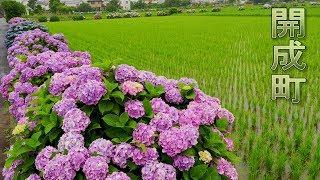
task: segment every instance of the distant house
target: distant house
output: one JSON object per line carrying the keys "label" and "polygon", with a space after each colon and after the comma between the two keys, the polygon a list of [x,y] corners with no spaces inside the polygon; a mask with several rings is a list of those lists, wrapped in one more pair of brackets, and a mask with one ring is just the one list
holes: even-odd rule
{"label": "distant house", "polygon": [[38,0],[37,3],[38,4],[45,10],[47,10],[45,11],[49,10],[49,1],[47,0]]}
{"label": "distant house", "polygon": [[161,4],[165,2],[165,0],[145,0],[145,3],[148,4]]}
{"label": "distant house", "polygon": [[67,6],[75,7],[80,5],[83,1],[81,0],[61,0],[61,2],[65,4]]}
{"label": "distant house", "polygon": [[131,9],[130,4],[131,4],[130,0],[120,0],[120,6],[121,6],[123,10],[130,10]]}
{"label": "distant house", "polygon": [[97,10],[101,10],[104,5],[104,4],[103,0],[88,0],[87,3],[93,8]]}

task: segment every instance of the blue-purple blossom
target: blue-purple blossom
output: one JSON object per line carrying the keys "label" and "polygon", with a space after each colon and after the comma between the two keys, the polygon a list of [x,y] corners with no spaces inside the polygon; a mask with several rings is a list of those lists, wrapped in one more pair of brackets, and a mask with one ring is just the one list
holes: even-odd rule
{"label": "blue-purple blossom", "polygon": [[127,160],[132,157],[132,152],[133,154],[134,147],[129,144],[125,143],[120,143],[122,144],[117,145],[114,151],[113,162],[117,165],[122,168],[125,168],[127,164]]}
{"label": "blue-purple blossom", "polygon": [[238,178],[238,174],[235,168],[230,162],[223,158],[220,158],[218,161],[217,167],[218,173],[227,177],[228,179],[233,180],[237,180]]}
{"label": "blue-purple blossom", "polygon": [[113,172],[112,174],[108,175],[106,179],[104,180],[130,180],[130,177],[126,174],[123,172]]}
{"label": "blue-purple blossom", "polygon": [[159,156],[157,151],[156,148],[148,148],[144,150],[138,149],[140,148],[135,148],[133,151],[132,159],[135,164],[138,165],[145,165],[147,163],[156,161],[158,159],[158,155]]}
{"label": "blue-purple blossom", "polygon": [[58,115],[63,117],[68,111],[74,108],[76,108],[76,101],[74,99],[70,99],[64,98],[63,99],[56,103],[53,107],[53,109]]}
{"label": "blue-purple blossom", "polygon": [[83,166],[83,165],[88,158],[90,157],[89,152],[85,147],[73,147],[75,148],[71,148],[68,152],[68,155],[71,163],[74,170],[79,171]]}
{"label": "blue-purple blossom", "polygon": [[59,155],[61,154],[57,155],[51,160],[48,163],[45,167],[44,172],[44,179],[49,180],[55,180],[59,179],[68,180],[72,180],[75,178],[76,174],[75,170],[74,170],[72,165],[67,155]]}
{"label": "blue-purple blossom", "polygon": [[83,132],[87,128],[90,123],[90,119],[86,114],[86,113],[77,108],[74,108],[70,110],[65,114],[63,121],[62,130],[63,128],[64,132],[75,132],[79,133]]}
{"label": "blue-purple blossom", "polygon": [[105,159],[106,158],[104,158],[100,156],[92,156],[94,157],[89,157],[86,161],[83,167],[83,171],[85,175],[87,180],[105,180],[106,177],[108,172],[108,165]]}
{"label": "blue-purple blossom", "polygon": [[125,103],[125,112],[127,112],[129,116],[129,117],[137,119],[145,115],[145,111],[144,108],[143,103],[137,100],[130,100]]}
{"label": "blue-purple blossom", "polygon": [[43,149],[42,149],[36,157],[35,162],[36,169],[40,171],[44,170],[45,167],[53,157],[57,154],[59,154],[58,150],[55,148],[51,146],[47,146]]}
{"label": "blue-purple blossom", "polygon": [[194,157],[191,157],[182,155],[178,155],[174,157],[174,159],[173,166],[177,168],[181,171],[185,171],[190,169],[194,165],[195,161]]}
{"label": "blue-purple blossom", "polygon": [[153,144],[154,143],[156,127],[152,126],[142,123],[138,123],[138,124],[135,130],[133,131],[132,136],[134,141],[145,144],[147,146],[149,146]]}
{"label": "blue-purple blossom", "polygon": [[91,154],[95,154],[95,153],[99,155],[104,157],[105,159],[108,164],[114,155],[114,149],[115,147],[111,141],[103,139],[104,138],[100,138],[95,140],[90,144],[89,150]]}
{"label": "blue-purple blossom", "polygon": [[58,145],[58,149],[60,152],[64,152],[65,150],[69,150],[76,147],[84,147],[84,138],[81,134],[74,132],[67,132],[69,133],[65,133],[60,137]]}
{"label": "blue-purple blossom", "polygon": [[40,176],[37,174],[32,174],[25,180],[41,180]]}
{"label": "blue-purple blossom", "polygon": [[157,162],[151,162],[153,163],[148,163],[143,167],[141,171],[143,180],[153,180],[157,179],[170,180],[176,180],[176,171],[174,167],[168,164]]}
{"label": "blue-purple blossom", "polygon": [[138,77],[138,71],[132,66],[127,65],[123,64],[121,65],[120,65],[116,68],[115,73],[115,79],[119,82],[121,83],[127,81],[136,81]]}
{"label": "blue-purple blossom", "polygon": [[79,100],[87,105],[94,105],[98,103],[98,102],[101,98],[106,92],[106,90],[104,84],[100,81],[92,80],[88,80],[87,82],[79,86],[79,92],[78,94]]}
{"label": "blue-purple blossom", "polygon": [[152,126],[156,128],[156,130],[161,132],[162,131],[170,129],[173,125],[174,122],[173,121],[170,115],[165,113],[160,112],[158,113],[151,119],[150,124]]}
{"label": "blue-purple blossom", "polygon": [[4,178],[4,180],[12,180],[14,176],[15,171],[18,166],[24,162],[21,160],[16,160],[16,162],[15,160],[9,168],[4,167],[2,170],[2,175]]}
{"label": "blue-purple blossom", "polygon": [[196,127],[190,126],[183,126],[179,128],[175,127],[173,127],[168,130],[162,131],[159,136],[159,145],[163,148],[162,151],[172,157],[180,153],[197,144],[197,139],[199,135],[198,129]]}

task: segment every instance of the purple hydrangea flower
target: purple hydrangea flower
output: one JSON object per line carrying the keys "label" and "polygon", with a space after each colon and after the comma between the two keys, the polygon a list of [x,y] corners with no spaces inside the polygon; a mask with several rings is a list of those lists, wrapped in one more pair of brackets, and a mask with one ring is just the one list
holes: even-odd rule
{"label": "purple hydrangea flower", "polygon": [[36,174],[32,174],[25,180],[41,180],[40,176]]}
{"label": "purple hydrangea flower", "polygon": [[130,144],[124,143],[120,143],[122,144],[117,145],[114,151],[114,153],[113,162],[117,165],[122,168],[125,168],[127,163],[127,160],[132,157],[132,153],[134,149]]}
{"label": "purple hydrangea flower", "polygon": [[68,99],[64,98],[58,102],[54,105],[53,109],[58,115],[63,117],[68,111],[74,108],[76,108],[76,101],[73,99]]}
{"label": "purple hydrangea flower", "polygon": [[123,64],[121,65],[120,65],[116,68],[115,73],[115,78],[118,82],[123,83],[123,82],[131,80],[132,81],[136,81],[138,77],[138,71],[132,66],[127,65]]}
{"label": "purple hydrangea flower", "polygon": [[6,168],[4,167],[2,171],[2,174],[4,178],[4,180],[12,180],[14,176],[15,170],[19,165],[23,163],[23,161],[21,160],[17,160],[13,162],[11,166],[12,167]]}
{"label": "purple hydrangea flower", "polygon": [[190,124],[194,126],[205,125],[210,125],[215,122],[214,121],[217,114],[218,108],[219,107],[210,106],[207,104],[203,103],[199,103],[192,101],[194,102],[189,103],[187,109],[181,111],[179,122],[182,125],[186,125]]}
{"label": "purple hydrangea flower", "polygon": [[238,178],[238,174],[236,170],[232,164],[230,162],[223,158],[220,158],[218,161],[217,167],[218,173],[227,177],[231,180],[237,180]]}
{"label": "purple hydrangea flower", "polygon": [[165,96],[166,101],[168,101],[170,103],[175,104],[179,104],[183,102],[183,98],[181,94],[179,89],[177,88],[171,88],[167,90],[166,89]]}
{"label": "purple hydrangea flower", "polygon": [[79,86],[79,92],[78,94],[79,100],[87,105],[94,105],[98,103],[98,102],[101,98],[106,92],[106,90],[104,85],[101,81],[91,80],[90,80],[85,83]]}
{"label": "purple hydrangea flower", "polygon": [[142,92],[144,88],[143,85],[137,82],[130,81],[126,81],[121,84],[121,89],[124,94],[128,94],[132,96],[136,96],[138,93]]}
{"label": "purple hydrangea flower", "polygon": [[105,159],[106,158],[104,158],[100,156],[95,156],[87,159],[83,167],[83,171],[85,175],[87,180],[105,180],[106,177],[108,172],[108,165]]}
{"label": "purple hydrangea flower", "polygon": [[45,148],[41,150],[39,154],[36,156],[35,163],[36,169],[40,171],[44,170],[45,167],[53,157],[57,154],[59,154],[58,150],[55,148],[51,146],[46,146]]}
{"label": "purple hydrangea flower", "polygon": [[174,167],[168,164],[161,163],[157,162],[152,162],[154,163],[148,163],[143,167],[141,171],[142,175],[142,179],[145,180],[166,179],[164,180],[176,180],[176,171]]}
{"label": "purple hydrangea flower", "polygon": [[89,152],[85,147],[74,147],[69,150],[68,155],[70,159],[70,161],[74,170],[79,171],[83,166],[83,165],[88,158],[90,157]]}
{"label": "purple hydrangea flower", "polygon": [[103,139],[104,138],[100,138],[98,139],[97,139],[90,144],[89,150],[91,154],[97,153],[97,154],[102,156],[105,157],[107,163],[109,163],[111,159],[114,155],[114,150],[115,146],[113,145],[111,141]]}
{"label": "purple hydrangea flower", "polygon": [[129,116],[129,117],[137,119],[145,115],[145,111],[144,108],[143,103],[137,100],[130,100],[125,103],[125,112],[127,112]]}
{"label": "purple hydrangea flower", "polygon": [[58,149],[60,152],[64,152],[64,150],[69,150],[76,147],[84,147],[84,138],[81,134],[73,132],[67,132],[69,133],[65,133],[60,137],[58,145]]}
{"label": "purple hydrangea flower", "polygon": [[77,108],[74,108],[70,110],[65,114],[63,121],[62,130],[63,128],[64,132],[77,132],[79,133],[85,131],[85,130],[88,126],[90,123],[90,119],[86,114],[86,113]]}
{"label": "purple hydrangea flower", "polygon": [[138,142],[141,143],[146,144],[144,145],[149,146],[152,145],[154,143],[155,135],[156,128],[153,126],[147,125],[143,123],[138,123],[137,127],[136,128],[133,132],[132,134],[133,140]]}
{"label": "purple hydrangea flower", "polygon": [[230,124],[234,124],[233,123],[235,119],[235,118],[231,112],[224,108],[220,108],[217,113],[217,115],[219,119],[226,118]]}
{"label": "purple hydrangea flower", "polygon": [[232,139],[228,138],[223,138],[225,142],[227,145],[228,152],[229,151],[233,151],[234,149],[234,144]]}
{"label": "purple hydrangea flower", "polygon": [[51,160],[49,162],[45,167],[44,172],[44,179],[52,180],[63,179],[68,180],[72,180],[75,178],[76,174],[75,170],[74,170],[72,165],[70,161],[69,162],[69,157],[65,155],[59,155],[61,154],[57,155]]}
{"label": "purple hydrangea flower", "polygon": [[164,102],[161,98],[154,98],[151,100],[151,104],[153,111],[155,114],[161,112],[166,112],[169,107],[169,105]]}
{"label": "purple hydrangea flower", "polygon": [[220,107],[220,103],[221,104],[220,100],[214,97],[209,96],[202,92],[200,89],[196,88],[194,90],[196,95],[195,97],[195,101],[199,103],[205,103],[211,106],[215,106]]}
{"label": "purple hydrangea flower", "polygon": [[177,168],[181,171],[185,171],[190,169],[194,165],[195,161],[194,157],[185,156],[181,155],[177,155],[179,156],[175,156],[174,159],[173,166]]}
{"label": "purple hydrangea flower", "polygon": [[130,177],[126,174],[123,172],[113,172],[112,174],[108,175],[106,179],[104,180],[130,180]]}
{"label": "purple hydrangea flower", "polygon": [[162,151],[172,157],[180,153],[197,144],[197,139],[199,135],[198,129],[196,127],[190,126],[183,126],[179,128],[174,127],[168,130],[162,131],[159,136],[159,144],[163,149]]}
{"label": "purple hydrangea flower", "polygon": [[154,85],[155,85],[156,77],[157,76],[153,73],[148,71],[139,71],[138,77],[138,81],[142,83],[148,82]]}
{"label": "purple hydrangea flower", "polygon": [[173,123],[172,119],[170,115],[165,113],[160,112],[158,113],[151,119],[150,124],[152,126],[156,128],[156,130],[161,132],[162,131],[170,129],[173,125]]}
{"label": "purple hydrangea flower", "polygon": [[157,151],[156,148],[148,148],[144,151],[139,149],[140,148],[135,148],[133,152],[133,154],[132,158],[133,162],[137,165],[145,165],[146,163],[155,161],[158,159],[158,155],[159,156]]}

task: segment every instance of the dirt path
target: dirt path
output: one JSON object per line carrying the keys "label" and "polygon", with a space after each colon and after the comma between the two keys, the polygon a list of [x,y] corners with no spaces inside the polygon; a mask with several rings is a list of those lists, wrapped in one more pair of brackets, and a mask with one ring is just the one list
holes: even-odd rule
{"label": "dirt path", "polygon": [[[3,105],[3,100],[4,99],[0,98],[0,146],[0,173],[1,175],[3,165],[6,157],[3,153],[6,147],[8,147],[8,142],[7,142],[5,137],[6,133],[6,129],[8,129],[8,124],[10,116],[9,116],[7,111],[4,111],[2,107]],[[4,19],[5,18],[0,18],[0,77],[1,77],[8,73],[9,69],[6,57],[7,55],[7,50],[4,45],[4,37],[5,33],[7,30],[7,24]],[[0,174],[0,180],[2,177]]]}

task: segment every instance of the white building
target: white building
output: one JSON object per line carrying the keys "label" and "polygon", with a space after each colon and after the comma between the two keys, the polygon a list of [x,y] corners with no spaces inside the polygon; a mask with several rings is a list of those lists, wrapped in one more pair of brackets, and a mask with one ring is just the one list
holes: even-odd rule
{"label": "white building", "polygon": [[119,0],[120,4],[120,6],[121,6],[123,10],[130,10],[131,8],[131,4],[130,0]]}
{"label": "white building", "polygon": [[78,6],[83,2],[87,2],[88,1],[80,0],[61,0],[61,3],[63,3],[67,6],[75,7]]}

